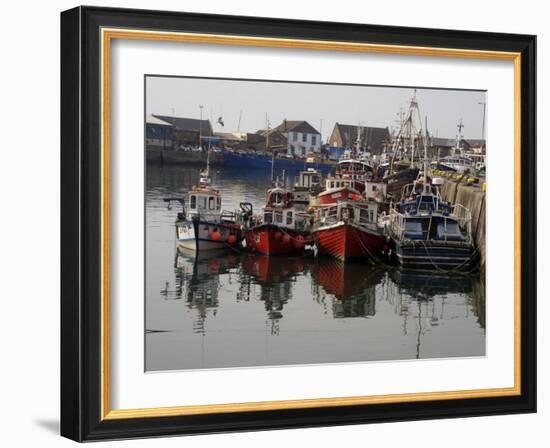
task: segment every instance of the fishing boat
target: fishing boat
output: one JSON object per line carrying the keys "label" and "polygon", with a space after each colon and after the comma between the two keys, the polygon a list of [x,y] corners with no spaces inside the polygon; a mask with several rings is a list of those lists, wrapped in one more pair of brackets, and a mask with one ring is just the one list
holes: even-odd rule
{"label": "fishing boat", "polygon": [[354,159],[347,159],[339,161],[335,174],[335,178],[346,179],[351,179],[354,183],[354,188],[361,193],[364,191],[365,183],[368,179],[372,178],[374,170],[372,166],[365,161]]}
{"label": "fishing boat", "polygon": [[245,230],[245,240],[246,248],[254,253],[258,253],[266,255],[299,255],[305,250],[306,244],[310,244],[309,215],[305,212],[298,210],[294,202],[294,195],[281,183],[277,180],[273,188],[267,191],[266,205],[262,210],[262,215],[255,223]]}
{"label": "fishing boat", "polygon": [[457,155],[455,156],[448,156],[440,159],[437,165],[445,171],[445,168],[453,170],[460,173],[463,173],[467,171],[473,171],[475,168],[475,163],[469,158],[465,156]]}
{"label": "fishing boat", "polygon": [[397,208],[390,211],[388,229],[394,245],[394,253],[399,264],[404,267],[419,268],[435,270],[471,270],[474,259],[474,250],[471,234],[471,214],[466,208],[459,204],[453,205],[442,200],[437,187],[424,183],[419,194],[414,187],[407,197],[399,203]]}
{"label": "fishing boat", "polygon": [[439,189],[443,182],[442,178],[431,178],[428,174],[427,147],[424,143],[424,163],[422,178],[404,188],[401,202],[389,212],[387,230],[393,242],[393,252],[400,266],[407,267],[443,271],[471,269],[475,256],[471,232],[471,215],[468,209],[459,204],[453,205],[442,200]]}
{"label": "fishing boat", "polygon": [[324,173],[328,173],[334,169],[335,164],[327,160],[309,160],[300,158],[274,157],[268,153],[261,153],[253,151],[240,151],[224,150],[222,154],[223,156],[223,164],[228,167],[232,167],[242,169],[259,169],[263,170],[270,169],[274,162],[278,170],[296,171],[311,168],[319,170]]}
{"label": "fishing boat", "polygon": [[[339,201],[355,201],[364,199],[361,193],[357,188],[357,184],[355,180],[348,178],[344,179],[336,176],[328,176],[325,182],[325,190],[321,192],[317,195],[311,198],[311,204],[314,206],[323,206],[333,204]],[[362,184],[363,189],[364,191],[364,184]]]}
{"label": "fishing boat", "polygon": [[321,206],[333,204],[339,201],[353,201],[362,200],[367,184],[373,175],[373,169],[368,163],[354,159],[347,159],[339,162],[338,167],[334,174],[328,176],[325,181],[325,189],[317,195],[311,198],[311,206]]}
{"label": "fishing boat", "polygon": [[178,201],[182,206],[182,211],[178,213],[176,223],[176,236],[178,248],[199,252],[204,251],[227,249],[238,246],[243,238],[241,227],[250,217],[252,213],[252,206],[247,203],[240,203],[241,210],[236,212],[222,210],[222,198],[220,192],[211,185],[211,180],[209,176],[209,169],[208,164],[206,170],[201,172],[198,185],[194,186],[189,190],[184,198],[165,198],[164,201],[168,203],[169,208],[172,201]]}
{"label": "fishing boat", "polygon": [[334,257],[344,262],[352,259],[367,258],[378,259],[386,254],[389,250],[384,232],[384,226],[379,222],[378,211],[378,204],[374,201],[340,201],[333,204],[318,207],[315,211],[313,228],[312,232],[314,241],[319,253]]}
{"label": "fishing boat", "polygon": [[415,89],[412,97],[410,101],[408,111],[400,113],[400,125],[397,134],[393,139],[390,159],[382,175],[387,185],[387,194],[395,200],[400,200],[400,194],[404,186],[414,181],[417,177],[420,170],[418,165],[422,162],[418,154],[421,145],[426,146],[426,137],[425,126],[423,126]]}
{"label": "fishing boat", "polygon": [[296,209],[300,211],[307,211],[311,205],[310,201],[311,197],[316,195],[321,192],[322,188],[321,177],[321,172],[313,168],[309,168],[306,170],[300,171],[293,189],[293,201]]}

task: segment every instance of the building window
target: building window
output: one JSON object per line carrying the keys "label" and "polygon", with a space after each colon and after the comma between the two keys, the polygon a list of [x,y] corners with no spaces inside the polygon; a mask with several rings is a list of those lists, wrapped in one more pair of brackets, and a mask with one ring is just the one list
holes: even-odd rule
{"label": "building window", "polygon": [[295,149],[293,145],[290,145],[290,154],[293,155],[295,154]]}
{"label": "building window", "polygon": [[307,135],[306,133],[302,133],[302,142],[307,142]]}
{"label": "building window", "polygon": [[316,145],[316,137],[314,134],[311,139],[311,143],[313,147],[314,146]]}
{"label": "building window", "polygon": [[191,197],[190,203],[190,207],[191,209],[195,209],[196,207],[196,197],[197,196],[193,195]]}
{"label": "building window", "polygon": [[306,152],[306,147],[304,146],[302,146],[301,149],[302,156],[305,156]]}
{"label": "building window", "polygon": [[292,139],[293,141],[297,141],[297,135],[299,134],[295,133],[292,133]]}

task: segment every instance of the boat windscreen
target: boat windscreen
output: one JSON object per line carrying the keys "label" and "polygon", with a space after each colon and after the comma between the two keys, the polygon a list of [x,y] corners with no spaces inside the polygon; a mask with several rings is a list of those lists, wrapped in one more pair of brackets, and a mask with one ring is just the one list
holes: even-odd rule
{"label": "boat windscreen", "polygon": [[410,239],[418,240],[419,239],[423,239],[423,235],[422,222],[419,220],[406,220],[405,223],[404,237]]}
{"label": "boat windscreen", "polygon": [[446,226],[444,222],[438,223],[437,228],[437,240],[458,241],[464,241],[465,239],[460,230],[458,223],[454,221],[447,221]]}

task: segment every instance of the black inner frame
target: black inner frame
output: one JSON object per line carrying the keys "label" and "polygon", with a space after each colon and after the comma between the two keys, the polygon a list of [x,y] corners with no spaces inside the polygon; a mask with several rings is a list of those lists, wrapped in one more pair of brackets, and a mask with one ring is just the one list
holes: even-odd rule
{"label": "black inner frame", "polygon": [[[220,432],[305,427],[532,412],[536,411],[536,78],[536,36],[323,22],[90,7],[79,7],[61,13],[61,358],[61,434],[76,441],[82,441]],[[114,420],[100,420],[101,392],[101,349],[100,345],[101,271],[100,232],[101,228],[100,125],[101,84],[100,35],[101,27],[305,39],[515,52],[521,54],[521,395],[515,396],[316,408]]]}

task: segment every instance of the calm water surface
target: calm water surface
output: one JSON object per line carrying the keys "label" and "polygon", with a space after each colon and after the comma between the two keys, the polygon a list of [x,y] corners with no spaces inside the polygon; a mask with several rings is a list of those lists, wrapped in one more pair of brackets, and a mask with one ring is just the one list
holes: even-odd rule
{"label": "calm water surface", "polygon": [[[185,369],[432,358],[437,357],[480,356],[485,355],[485,293],[478,275],[466,276],[408,273],[384,267],[374,267],[361,263],[343,265],[329,258],[300,257],[292,258],[241,254],[235,251],[196,256],[176,251],[174,223],[178,207],[168,210],[162,198],[180,195],[198,181],[198,168],[148,166],[146,192],[146,371]],[[241,201],[251,202],[258,212],[264,202],[270,173],[216,169],[212,183],[222,191],[223,209],[234,210]]]}

